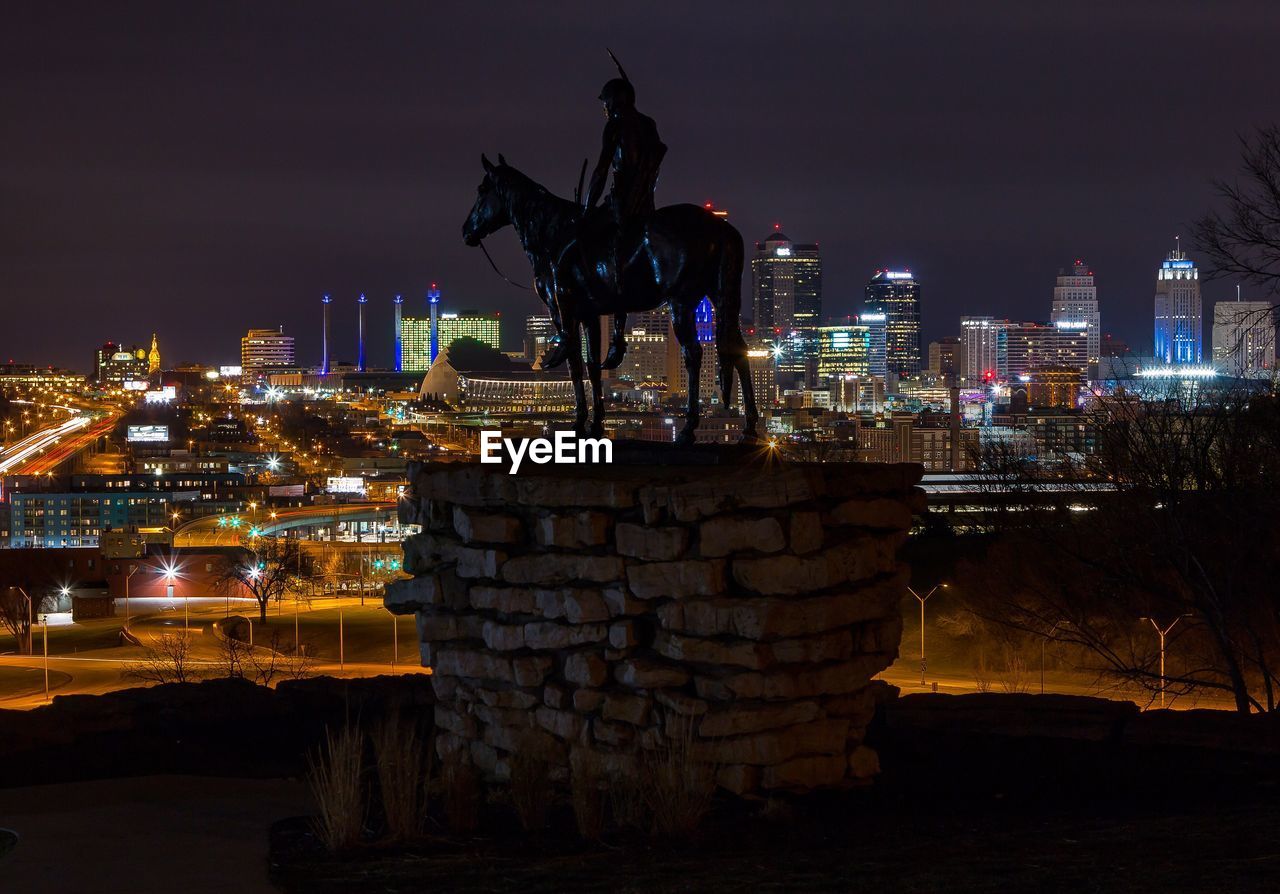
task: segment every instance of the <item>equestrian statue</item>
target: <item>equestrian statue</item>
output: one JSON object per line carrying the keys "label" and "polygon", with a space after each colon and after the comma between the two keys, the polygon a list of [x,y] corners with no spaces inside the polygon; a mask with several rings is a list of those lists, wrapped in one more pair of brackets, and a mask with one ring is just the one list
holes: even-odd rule
{"label": "equestrian statue", "polygon": [[[609,80],[600,94],[607,118],[600,155],[581,203],[556,196],[506,162],[500,153],[496,165],[481,155],[484,172],[475,203],[462,229],[465,242],[473,247],[501,228],[512,225],[533,268],[534,288],[548,308],[558,333],[542,363],[545,368],[568,360],[576,398],[575,429],[579,436],[603,434],[602,369],[617,368],[625,352],[625,316],[667,304],[688,376],[689,397],[685,421],[676,443],[693,444],[699,416],[699,371],[702,355],[694,314],[705,296],[713,304],[721,397],[728,404],[736,371],[741,382],[745,442],[755,442],[758,415],[740,322],[743,240],[737,229],[698,204],[678,204],[655,209],[653,197],[660,165],[666,151],[652,119],[636,110],[634,88],[615,56],[619,77]],[[609,356],[601,363],[601,317],[613,318]],[[589,428],[584,370],[593,388]],[[597,206],[612,168],[613,178],[607,202]],[[584,364],[581,331],[586,330],[587,356]]]}

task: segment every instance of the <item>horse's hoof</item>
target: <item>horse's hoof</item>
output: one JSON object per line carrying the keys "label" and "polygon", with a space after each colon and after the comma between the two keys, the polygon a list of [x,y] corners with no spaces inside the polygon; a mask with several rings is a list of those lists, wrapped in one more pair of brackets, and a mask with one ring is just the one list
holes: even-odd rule
{"label": "horse's hoof", "polygon": [[687,428],[682,430],[675,440],[674,445],[684,447],[695,445],[695,435],[693,430]]}
{"label": "horse's hoof", "polygon": [[563,341],[550,347],[544,354],[540,364],[542,369],[551,369],[560,365],[566,361],[569,352],[567,343]]}
{"label": "horse's hoof", "polygon": [[620,345],[616,343],[611,346],[605,359],[601,365],[601,370],[610,370],[617,369],[622,363],[625,353],[625,345]]}

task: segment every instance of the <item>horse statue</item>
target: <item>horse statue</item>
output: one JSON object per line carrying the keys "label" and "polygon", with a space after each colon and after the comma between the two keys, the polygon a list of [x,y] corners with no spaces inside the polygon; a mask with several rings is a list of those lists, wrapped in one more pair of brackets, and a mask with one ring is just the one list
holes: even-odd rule
{"label": "horse statue", "polygon": [[[715,343],[720,366],[719,387],[726,405],[732,396],[735,371],[741,380],[745,443],[757,441],[757,409],[740,320],[743,241],[737,229],[697,204],[680,204],[658,208],[647,221],[639,248],[616,275],[602,248],[581,237],[579,204],[557,196],[498,157],[497,166],[481,155],[485,173],[475,203],[462,228],[465,244],[478,247],[484,238],[509,225],[513,227],[531,263],[540,297],[559,308],[565,336],[569,341],[568,359],[576,398],[575,430],[580,438],[589,432],[584,370],[592,383],[591,436],[602,437],[604,413],[600,366],[601,316],[650,310],[667,303],[688,376],[689,395],[685,421],[675,443],[693,444],[699,419],[699,373],[703,348],[697,337],[695,311],[705,296],[715,311]],[[588,356],[584,366],[580,328],[586,331]]]}

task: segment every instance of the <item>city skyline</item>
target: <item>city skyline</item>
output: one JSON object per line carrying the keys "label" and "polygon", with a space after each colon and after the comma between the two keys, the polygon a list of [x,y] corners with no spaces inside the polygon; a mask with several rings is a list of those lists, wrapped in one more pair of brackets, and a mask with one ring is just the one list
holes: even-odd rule
{"label": "city skyline", "polygon": [[[678,34],[640,14],[572,15],[572,29],[520,8],[503,15],[510,31],[487,32],[487,11],[317,10],[300,30],[287,10],[259,11],[250,19],[220,5],[193,18],[144,2],[123,16],[93,7],[21,10],[11,33],[25,36],[4,55],[6,116],[14,136],[3,150],[11,200],[0,283],[24,340],[0,344],[0,359],[82,366],[85,346],[160,330],[172,361],[219,362],[247,327],[287,324],[304,358],[320,355],[319,295],[332,294],[335,356],[354,354],[354,296],[369,295],[370,366],[392,366],[392,296],[412,301],[434,280],[459,306],[495,310],[514,320],[536,311],[534,299],[504,284],[457,233],[481,173],[476,146],[488,147],[569,195],[582,157],[596,149],[599,118],[594,85],[612,72],[602,47],[613,46],[637,84],[640,103],[673,147],[657,191],[659,203],[712,200],[728,209],[747,240],[762,239],[776,224],[823,247],[826,315],[856,313],[869,271],[909,266],[926,284],[922,341],[956,334],[961,314],[1041,320],[1056,269],[1084,257],[1098,275],[1106,330],[1142,349],[1149,329],[1151,263],[1213,203],[1211,179],[1237,170],[1235,133],[1269,103],[1261,62],[1280,31],[1280,10],[1244,3],[1211,14],[1189,5],[1157,17],[1127,9],[1095,11],[1072,32],[1053,9],[957,10],[946,5],[863,14],[830,4],[762,33],[750,8],[709,5],[689,12]],[[1165,114],[1169,83],[1155,74],[1163,46],[1179,40],[1234,48],[1177,91],[1194,120]],[[1054,73],[1034,63],[1088,37],[1092,65]],[[489,247],[502,271],[519,278],[524,262],[513,239],[498,235]],[[1205,303],[1233,297],[1233,282],[1205,285]],[[770,107],[774,137],[761,139],[755,109]],[[806,102],[787,102],[794,83],[806,84]],[[668,41],[706,52],[664,53]],[[1089,126],[1061,132],[1086,109]],[[230,38],[238,51],[230,57],[213,52]],[[497,53],[509,66],[476,64]],[[495,72],[526,70],[519,82]],[[883,38],[910,31],[909,44]]]}

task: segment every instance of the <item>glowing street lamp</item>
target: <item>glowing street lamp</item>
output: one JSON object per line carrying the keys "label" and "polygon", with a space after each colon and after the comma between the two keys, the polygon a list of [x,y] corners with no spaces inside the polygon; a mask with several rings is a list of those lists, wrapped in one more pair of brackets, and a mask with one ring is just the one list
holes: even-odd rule
{"label": "glowing street lamp", "polygon": [[1182,618],[1189,617],[1187,613],[1176,617],[1163,630],[1153,618],[1144,617],[1139,620],[1149,621],[1159,635],[1160,661],[1160,700],[1161,708],[1165,708],[1166,684],[1165,662],[1166,654],[1166,637]]}
{"label": "glowing street lamp", "polygon": [[922,597],[915,590],[908,586],[908,591],[920,602],[920,620],[921,682],[922,686],[926,684],[925,633],[925,604],[937,589],[950,587],[944,582],[937,585]]}

